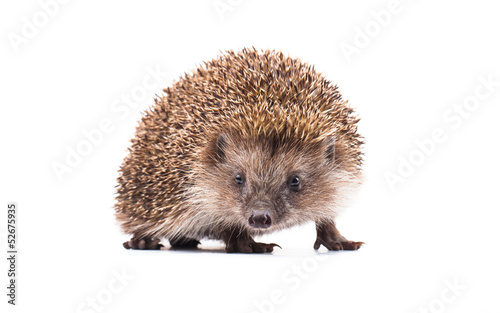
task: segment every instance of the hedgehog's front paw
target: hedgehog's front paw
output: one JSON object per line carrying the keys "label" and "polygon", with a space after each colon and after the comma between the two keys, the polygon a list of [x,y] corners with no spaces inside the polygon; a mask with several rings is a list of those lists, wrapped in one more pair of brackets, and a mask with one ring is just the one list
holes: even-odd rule
{"label": "hedgehog's front paw", "polygon": [[276,247],[282,248],[277,244],[273,243],[267,244],[266,243],[254,242],[255,243],[251,243],[252,251],[253,253],[257,253],[272,252],[274,247],[278,246]]}
{"label": "hedgehog's front paw", "polygon": [[337,239],[329,240],[326,241],[320,238],[317,238],[316,243],[315,241],[314,248],[315,250],[319,249],[320,245],[326,246],[325,247],[329,250],[337,251],[340,250],[357,250],[365,243],[363,242],[358,242],[346,240],[342,241],[341,239]]}
{"label": "hedgehog's front paw", "polygon": [[328,250],[332,250],[336,251],[341,250],[358,250],[365,242],[357,242],[348,240],[340,234],[334,223],[328,223],[326,224],[321,224],[317,225],[317,238],[314,244],[314,249],[317,250],[321,245],[325,246]]}
{"label": "hedgehog's front paw", "polygon": [[160,243],[160,239],[150,238],[144,238],[138,239],[134,237],[130,240],[123,243],[123,245],[126,249],[145,250],[159,250],[159,249],[164,246]]}
{"label": "hedgehog's front paw", "polygon": [[230,241],[226,246],[226,252],[231,253],[259,253],[272,252],[273,248],[277,246],[281,248],[280,246],[274,243],[269,244],[265,243],[256,242],[251,238],[245,238],[247,239],[242,239]]}
{"label": "hedgehog's front paw", "polygon": [[281,248],[278,244],[272,243],[269,244],[265,243],[255,242],[241,241],[236,242],[236,243],[229,245],[226,246],[226,252],[231,253],[259,253],[272,252],[273,248],[277,246]]}

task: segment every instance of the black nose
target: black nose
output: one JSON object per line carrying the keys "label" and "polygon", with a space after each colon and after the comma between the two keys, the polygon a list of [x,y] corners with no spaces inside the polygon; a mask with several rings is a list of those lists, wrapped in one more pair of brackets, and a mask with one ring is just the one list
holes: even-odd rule
{"label": "black nose", "polygon": [[253,210],[251,215],[249,219],[249,225],[254,228],[267,228],[271,226],[272,222],[271,216],[269,212],[270,211],[259,209],[261,210]]}

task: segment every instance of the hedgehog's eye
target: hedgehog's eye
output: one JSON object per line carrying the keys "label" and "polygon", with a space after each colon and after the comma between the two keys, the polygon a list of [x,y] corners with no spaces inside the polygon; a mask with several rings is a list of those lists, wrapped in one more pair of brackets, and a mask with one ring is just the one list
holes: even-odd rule
{"label": "hedgehog's eye", "polygon": [[299,176],[295,175],[293,176],[292,176],[289,182],[289,186],[291,190],[298,191],[299,189],[301,184]]}
{"label": "hedgehog's eye", "polygon": [[242,185],[244,183],[244,179],[242,175],[241,174],[237,174],[235,177],[235,180],[238,185]]}

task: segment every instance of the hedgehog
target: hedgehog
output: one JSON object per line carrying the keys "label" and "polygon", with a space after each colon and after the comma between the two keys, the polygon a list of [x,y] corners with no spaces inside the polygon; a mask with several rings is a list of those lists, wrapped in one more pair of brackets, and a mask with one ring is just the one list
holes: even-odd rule
{"label": "hedgehog", "polygon": [[347,240],[337,229],[335,219],[351,193],[361,184],[364,140],[357,132],[358,117],[334,85],[313,67],[281,52],[250,48],[237,51],[227,51],[182,77],[155,99],[154,104],[143,115],[119,172],[115,210],[117,220],[125,233],[132,237],[122,245],[128,249],[160,249],[162,239],[168,239],[172,249],[197,248],[202,239],[222,240],[227,252],[254,253],[272,252],[278,244],[255,242],[255,237],[309,222],[315,222],[317,236],[313,248],[317,250],[322,245],[329,250],[358,250],[364,242]]}

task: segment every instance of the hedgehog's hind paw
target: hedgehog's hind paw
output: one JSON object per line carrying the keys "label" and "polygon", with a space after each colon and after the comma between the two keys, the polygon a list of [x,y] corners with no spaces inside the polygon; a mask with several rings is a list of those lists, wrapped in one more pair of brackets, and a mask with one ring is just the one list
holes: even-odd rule
{"label": "hedgehog's hind paw", "polygon": [[197,246],[201,243],[198,240],[189,238],[181,237],[183,238],[169,239],[169,240],[171,247],[171,249],[175,250],[180,249],[184,249],[188,250],[193,249],[197,249]]}
{"label": "hedgehog's hind paw", "polygon": [[160,243],[160,239],[152,238],[144,238],[138,239],[134,237],[132,239],[123,243],[124,248],[128,249],[139,250],[158,250],[162,248],[164,246]]}

